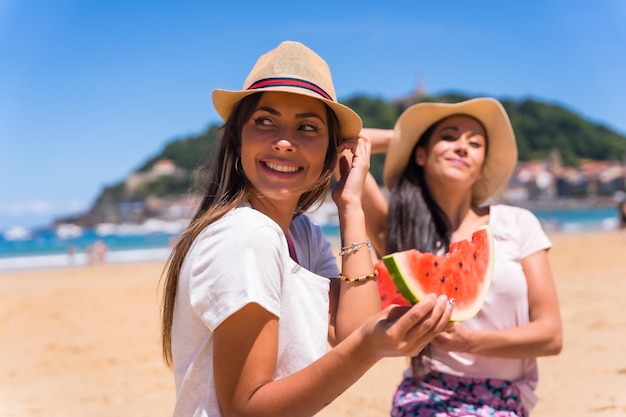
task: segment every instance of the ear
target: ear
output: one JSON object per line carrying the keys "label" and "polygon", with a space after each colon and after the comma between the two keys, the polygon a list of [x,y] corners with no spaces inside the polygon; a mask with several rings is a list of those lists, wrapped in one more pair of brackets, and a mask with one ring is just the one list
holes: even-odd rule
{"label": "ear", "polygon": [[419,166],[423,167],[426,163],[427,157],[424,147],[420,146],[418,146],[417,148],[416,146],[415,157],[415,163]]}

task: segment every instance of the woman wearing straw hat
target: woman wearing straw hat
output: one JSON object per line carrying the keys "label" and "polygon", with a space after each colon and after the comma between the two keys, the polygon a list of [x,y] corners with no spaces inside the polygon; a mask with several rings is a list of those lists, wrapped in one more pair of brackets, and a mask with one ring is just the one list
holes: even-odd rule
{"label": "woman wearing straw hat", "polygon": [[[315,414],[342,393],[382,357],[416,354],[447,326],[453,306],[443,297],[432,297],[422,305],[402,310],[389,308],[381,312],[361,202],[364,181],[369,168],[370,141],[359,136],[362,121],[356,113],[337,102],[328,66],[318,55],[300,43],[288,41],[259,58],[240,91],[214,90],[213,103],[226,124],[198,210],[176,245],[169,260],[164,285],[162,335],[164,359],[174,370],[177,399],[174,416],[303,416]],[[340,177],[332,193],[338,209],[342,237],[341,274],[324,234],[303,213],[326,196],[341,151]]]}
{"label": "woman wearing straw hat", "polygon": [[494,236],[495,264],[491,287],[482,310],[472,319],[455,325],[438,335],[430,346],[412,360],[394,396],[392,416],[442,415],[459,416],[477,415],[506,416],[526,416],[537,401],[534,391],[538,380],[536,357],[559,354],[562,343],[562,328],[557,296],[547,256],[551,244],[537,219],[530,211],[502,204],[485,204],[506,185],[516,165],[517,151],[514,134],[507,114],[501,103],[491,98],[477,98],[458,103],[418,103],[406,109],[397,121],[393,130],[364,129],[362,133],[371,138],[373,152],[387,151],[383,175],[385,184],[389,191],[388,203],[372,176],[367,176],[364,201],[368,234],[378,255],[414,248],[440,254],[447,252],[450,242],[466,239],[480,226],[490,224]]}

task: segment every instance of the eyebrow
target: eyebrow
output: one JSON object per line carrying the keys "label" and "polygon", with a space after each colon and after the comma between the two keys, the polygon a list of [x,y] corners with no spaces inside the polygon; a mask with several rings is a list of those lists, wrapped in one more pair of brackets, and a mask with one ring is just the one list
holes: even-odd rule
{"label": "eyebrow", "polygon": [[453,130],[458,131],[459,129],[458,127],[453,125],[454,126],[444,126],[440,129],[441,131],[446,130]]}
{"label": "eyebrow", "polygon": [[[442,132],[446,130],[453,130],[456,132],[460,131],[459,127],[454,125],[450,126],[443,126],[440,130],[440,132]],[[486,135],[480,132],[481,131],[473,130],[469,130],[472,134],[472,136],[478,135],[479,136],[484,136]]]}
{"label": "eyebrow", "polygon": [[[318,114],[313,112],[305,112],[307,113],[302,113],[296,114],[296,118],[298,118],[302,119],[311,117],[316,118],[323,122],[324,122],[323,118]],[[261,106],[263,107],[259,107],[254,111],[265,111],[273,115],[279,116],[282,114],[275,109],[271,107],[265,106]]]}

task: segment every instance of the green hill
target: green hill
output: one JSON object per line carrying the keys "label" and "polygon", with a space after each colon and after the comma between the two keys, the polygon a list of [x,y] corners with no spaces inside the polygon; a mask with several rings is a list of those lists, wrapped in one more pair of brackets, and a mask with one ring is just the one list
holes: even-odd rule
{"label": "green hill", "polygon": [[[500,99],[509,114],[517,138],[520,161],[546,158],[552,150],[558,149],[566,166],[576,166],[580,159],[606,160],[623,160],[626,155],[626,137],[615,132],[602,125],[593,123],[561,106],[532,99],[513,100]],[[88,223],[100,221],[111,208],[123,202],[140,202],[149,197],[174,198],[193,192],[193,179],[202,174],[196,170],[199,164],[211,155],[214,143],[221,133],[216,123],[202,133],[172,141],[159,153],[147,159],[137,170],[139,174],[148,172],[156,161],[165,159],[173,161],[179,170],[178,175],[165,175],[142,182],[140,187],[129,191],[124,181],[104,188],[89,213],[82,217],[91,219]],[[341,101],[352,108],[362,117],[365,127],[391,128],[400,114],[409,106],[420,101],[458,102],[472,97],[456,93],[448,93],[425,98],[415,96],[388,102],[378,98],[359,95]],[[374,155],[370,170],[381,184],[384,155]]]}

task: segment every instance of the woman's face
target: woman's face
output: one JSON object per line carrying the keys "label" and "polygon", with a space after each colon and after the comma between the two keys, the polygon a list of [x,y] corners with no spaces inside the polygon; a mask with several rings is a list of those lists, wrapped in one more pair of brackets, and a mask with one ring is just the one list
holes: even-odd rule
{"label": "woman's face", "polygon": [[428,182],[434,181],[466,186],[468,190],[480,177],[486,154],[486,145],[485,132],[481,124],[472,117],[461,115],[453,115],[439,122],[428,142],[427,147],[416,147],[416,163],[423,168]]}
{"label": "woman's face", "polygon": [[326,107],[322,101],[301,95],[278,92],[264,92],[256,108],[242,129],[241,162],[246,176],[257,193],[272,200],[287,201],[295,206],[300,195],[309,190],[321,176],[329,143],[329,134]]}

